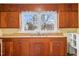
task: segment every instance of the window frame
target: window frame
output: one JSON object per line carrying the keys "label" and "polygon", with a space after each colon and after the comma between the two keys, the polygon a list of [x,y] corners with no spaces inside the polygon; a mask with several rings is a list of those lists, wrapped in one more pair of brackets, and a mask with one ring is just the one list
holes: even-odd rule
{"label": "window frame", "polygon": [[[59,29],[58,31],[59,27],[59,15],[57,11],[44,11],[38,12],[40,11],[23,11],[19,14],[20,22],[20,31],[18,32],[23,33],[50,33],[59,32]],[[56,22],[54,29],[55,27],[55,30],[47,30],[43,31],[45,30],[40,30],[36,31],[32,30],[23,31],[22,26],[22,13],[24,12],[34,12],[41,13],[52,12],[56,12],[57,14],[57,21],[56,19],[57,24]]]}

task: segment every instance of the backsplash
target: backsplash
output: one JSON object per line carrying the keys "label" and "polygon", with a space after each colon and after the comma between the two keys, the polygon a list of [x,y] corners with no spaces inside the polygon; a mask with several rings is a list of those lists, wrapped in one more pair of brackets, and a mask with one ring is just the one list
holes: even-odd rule
{"label": "backsplash", "polygon": [[18,33],[19,29],[13,29],[15,28],[9,29],[11,28],[7,29],[8,28],[4,29],[0,29],[1,32],[0,33],[5,34],[9,34]]}
{"label": "backsplash", "polygon": [[[11,28],[6,29],[8,28],[4,29],[0,29],[0,35],[5,34],[10,34],[19,33],[19,29]],[[67,33],[77,33],[77,28],[65,28],[63,29],[64,28],[58,30],[65,35],[67,35]]]}

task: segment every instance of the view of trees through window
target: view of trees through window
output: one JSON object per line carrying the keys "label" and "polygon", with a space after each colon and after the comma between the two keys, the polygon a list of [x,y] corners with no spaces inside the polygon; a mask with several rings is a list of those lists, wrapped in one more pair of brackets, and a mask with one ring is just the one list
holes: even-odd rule
{"label": "view of trees through window", "polygon": [[50,31],[48,30],[53,31],[57,29],[57,18],[58,20],[57,16],[58,18],[57,13],[56,11],[52,11],[40,12],[31,12],[25,11],[27,12],[22,12],[21,15],[21,27],[23,31]]}

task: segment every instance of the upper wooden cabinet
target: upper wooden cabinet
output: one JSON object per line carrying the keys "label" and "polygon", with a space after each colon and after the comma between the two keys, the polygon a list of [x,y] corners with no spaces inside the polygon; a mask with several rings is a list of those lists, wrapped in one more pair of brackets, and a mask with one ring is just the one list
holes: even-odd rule
{"label": "upper wooden cabinet", "polygon": [[59,28],[78,28],[78,12],[74,11],[68,11],[70,12],[66,11],[65,11],[63,12],[59,12]]}
{"label": "upper wooden cabinet", "polygon": [[74,11],[76,12],[72,11],[74,12],[68,12],[69,16],[68,17],[68,22],[69,26],[67,27],[72,28],[78,28],[78,12]]}
{"label": "upper wooden cabinet", "polygon": [[58,11],[66,11],[64,12],[70,11],[68,12],[73,11],[78,11],[78,4],[58,4]]}
{"label": "upper wooden cabinet", "polygon": [[59,16],[59,28],[78,28],[78,4],[60,4],[58,9],[60,10],[58,10]]}
{"label": "upper wooden cabinet", "polygon": [[19,28],[20,27],[19,24],[19,19],[20,21],[19,16],[19,12],[24,11],[36,11],[40,9],[46,11],[57,11],[59,15],[59,28],[78,28],[78,4],[10,4],[12,5],[8,4],[1,4],[0,7],[0,18],[1,16],[0,21],[0,28]]}
{"label": "upper wooden cabinet", "polygon": [[1,16],[0,21],[0,27],[3,28],[19,28],[19,12],[1,12],[0,18]]}
{"label": "upper wooden cabinet", "polygon": [[65,10],[68,11],[76,11],[77,13],[78,9],[78,4],[65,4]]}
{"label": "upper wooden cabinet", "polygon": [[59,28],[67,28],[68,26],[68,12],[59,12]]}

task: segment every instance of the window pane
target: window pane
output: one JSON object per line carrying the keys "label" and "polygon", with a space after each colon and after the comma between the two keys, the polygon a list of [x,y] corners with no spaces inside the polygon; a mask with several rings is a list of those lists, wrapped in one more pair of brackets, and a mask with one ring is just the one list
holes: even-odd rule
{"label": "window pane", "polygon": [[23,12],[22,15],[22,25],[25,31],[28,30],[34,30],[38,29],[37,24],[37,17],[36,13],[32,12],[34,13],[30,12]]}
{"label": "window pane", "polygon": [[41,31],[39,30],[44,31],[51,31],[49,30],[53,31],[56,31],[57,25],[57,18],[58,20],[57,16],[57,12],[47,12],[49,11],[43,12],[38,13],[40,12],[29,12],[25,11],[27,12],[22,12],[21,15],[22,19],[21,17],[21,21],[22,25],[21,23],[21,29],[26,32],[31,31]]}

